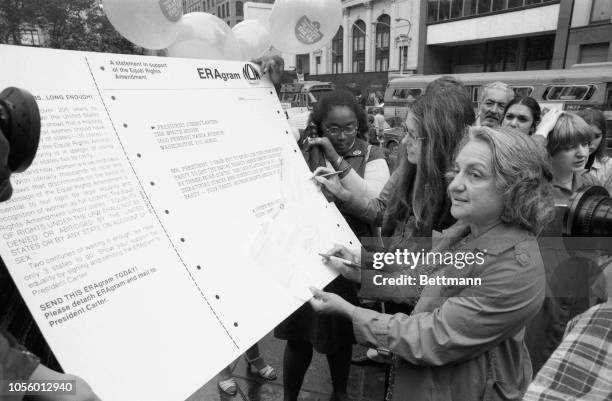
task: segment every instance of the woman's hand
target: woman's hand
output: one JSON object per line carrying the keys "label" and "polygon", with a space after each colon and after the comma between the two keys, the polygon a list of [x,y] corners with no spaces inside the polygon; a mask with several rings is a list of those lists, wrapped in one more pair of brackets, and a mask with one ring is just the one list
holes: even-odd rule
{"label": "woman's hand", "polygon": [[336,175],[331,176],[327,177],[320,177],[326,174],[333,173],[335,170],[325,167],[318,167],[314,172],[314,178],[322,187],[323,191],[327,198],[328,193],[335,200],[339,200],[345,202],[349,200],[351,196],[351,192],[343,187],[338,176]]}
{"label": "woman's hand", "polygon": [[307,138],[308,148],[315,146],[320,146],[322,149],[327,159],[333,162],[337,160],[339,156],[330,140],[326,137],[316,137],[314,138],[310,137]]}
{"label": "woman's hand", "polygon": [[347,260],[357,265],[361,265],[361,254],[357,251],[351,251],[341,245],[336,245],[326,254],[330,257],[325,257],[325,264],[333,268],[349,280],[357,283],[361,283],[361,268],[350,266],[333,257],[335,257]]}
{"label": "woman's hand", "polygon": [[554,109],[549,111],[542,117],[541,121],[538,125],[534,135],[539,135],[547,138],[549,134],[554,128],[560,116],[564,114],[563,110]]}
{"label": "woman's hand", "polygon": [[312,287],[310,289],[314,296],[309,302],[315,311],[319,313],[330,314],[334,314],[346,317],[346,318],[351,319],[356,306],[351,304],[338,295],[322,291]]}

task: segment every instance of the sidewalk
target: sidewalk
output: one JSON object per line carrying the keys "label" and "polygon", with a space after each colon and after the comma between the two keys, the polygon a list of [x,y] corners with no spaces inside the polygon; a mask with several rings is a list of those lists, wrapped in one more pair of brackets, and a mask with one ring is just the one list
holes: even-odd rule
{"label": "sidewalk", "polygon": [[[277,381],[270,382],[258,378],[255,373],[247,372],[247,366],[244,358],[239,358],[234,368],[234,375],[239,387],[237,395],[232,397],[221,393],[216,384],[216,379],[212,380],[197,391],[186,401],[283,401],[283,380],[282,363],[285,341],[275,339],[270,332],[259,343],[259,347],[267,362],[276,370],[278,377]],[[384,400],[385,369],[383,365],[374,365],[360,366],[352,365],[349,380],[348,393],[354,401],[380,401]],[[326,358],[322,355],[314,352],[313,359],[305,377],[299,401],[328,401],[332,391],[332,387]],[[365,348],[357,345],[354,348],[354,355],[365,353]]]}

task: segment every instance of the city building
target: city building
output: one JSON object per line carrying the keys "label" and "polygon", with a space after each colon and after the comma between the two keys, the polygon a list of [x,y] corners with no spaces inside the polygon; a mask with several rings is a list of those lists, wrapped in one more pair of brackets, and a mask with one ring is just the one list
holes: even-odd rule
{"label": "city building", "polygon": [[[185,14],[191,12],[206,12],[212,14],[225,21],[228,25],[233,26],[245,19],[243,11],[245,1],[235,0],[183,0],[183,11]],[[259,3],[273,3],[275,0],[249,0],[250,2]]]}
{"label": "city building", "polygon": [[413,0],[342,0],[343,16],[340,28],[332,41],[323,48],[309,54],[297,55],[295,62],[296,72],[304,74],[309,80],[332,81],[337,87],[351,90],[357,94],[379,93],[384,92],[389,72],[411,73],[417,70],[418,57],[419,3]]}
{"label": "city building", "polygon": [[553,68],[568,68],[577,63],[587,63],[612,61],[612,0],[574,0],[572,5],[572,1],[561,1],[561,14],[565,24],[569,21],[569,29],[557,35],[555,46],[555,54]]}
{"label": "city building", "polygon": [[419,24],[425,28],[420,31],[418,72],[428,74],[531,70],[558,68],[567,68],[576,63],[603,61],[612,61],[612,50],[609,45],[612,38],[612,22],[611,17],[612,1],[608,0],[421,0],[420,19]]}

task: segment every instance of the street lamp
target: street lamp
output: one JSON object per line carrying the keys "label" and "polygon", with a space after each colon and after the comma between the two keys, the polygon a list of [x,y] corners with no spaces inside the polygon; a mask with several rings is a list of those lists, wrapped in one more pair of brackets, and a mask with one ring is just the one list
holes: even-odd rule
{"label": "street lamp", "polygon": [[395,18],[396,23],[397,22],[399,22],[403,21],[408,23],[408,27],[407,36],[410,33],[412,24],[410,20],[403,18]]}

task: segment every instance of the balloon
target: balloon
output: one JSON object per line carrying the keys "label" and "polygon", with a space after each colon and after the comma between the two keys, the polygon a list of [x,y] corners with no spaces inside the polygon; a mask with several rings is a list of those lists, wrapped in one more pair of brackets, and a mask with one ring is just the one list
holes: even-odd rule
{"label": "balloon", "polygon": [[142,47],[150,49],[163,49],[175,41],[179,32],[179,26],[178,21],[183,17],[181,0],[103,0],[103,8],[106,15],[113,26],[120,34],[130,41]]}
{"label": "balloon", "polygon": [[270,34],[268,29],[264,24],[257,20],[245,20],[235,25],[232,30],[240,45],[243,60],[249,60],[257,58],[261,56],[270,48],[271,42]]}
{"label": "balloon", "polygon": [[338,30],[342,20],[342,7],[341,0],[275,0],[270,16],[270,32],[273,46],[283,52],[297,54],[307,53],[321,48],[331,41]]}
{"label": "balloon", "polygon": [[184,15],[180,22],[180,30],[179,35],[175,43],[171,44],[168,48],[168,56],[174,57],[226,60],[241,60],[241,55],[240,46],[231,29],[224,21],[211,14],[202,12],[193,12]]}

